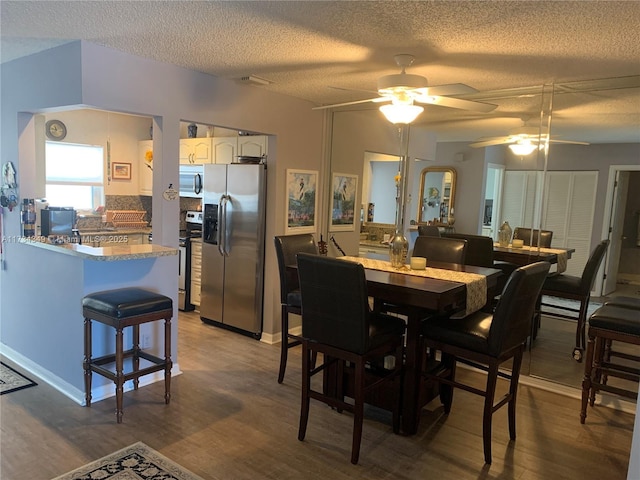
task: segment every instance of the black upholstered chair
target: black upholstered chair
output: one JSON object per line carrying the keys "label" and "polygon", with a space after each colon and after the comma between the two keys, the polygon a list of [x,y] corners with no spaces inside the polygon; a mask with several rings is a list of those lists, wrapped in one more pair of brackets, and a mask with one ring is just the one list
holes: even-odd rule
{"label": "black upholstered chair", "polygon": [[[582,361],[585,344],[585,331],[587,311],[590,298],[590,292],[593,287],[598,269],[605,255],[610,240],[603,240],[592,251],[580,277],[562,274],[550,275],[545,281],[542,291],[542,295],[577,300],[581,303],[578,309],[541,302],[541,313],[545,315],[568,319],[577,320],[576,333],[576,341],[573,353],[574,360]],[[569,312],[572,314],[557,313],[544,307],[551,307]]]}
{"label": "black upholstered chair", "polygon": [[421,257],[425,257],[429,260],[448,263],[454,263],[464,265],[467,246],[467,240],[449,238],[428,236],[418,236],[415,242],[412,256]]}
{"label": "black upholstered chair", "polygon": [[430,236],[439,237],[441,236],[439,227],[432,225],[419,225],[418,228],[418,235],[421,236]]}
{"label": "black upholstered chair", "polygon": [[[426,381],[435,381],[440,384],[440,397],[446,414],[450,413],[453,397],[453,388],[459,388],[484,397],[483,424],[483,438],[485,462],[490,464],[492,460],[491,447],[492,415],[498,409],[508,403],[509,434],[513,441],[516,436],[516,405],[519,374],[526,340],[530,332],[536,301],[551,264],[547,262],[539,262],[516,269],[509,278],[493,314],[480,311],[461,319],[453,319],[441,316],[436,316],[425,320],[422,325],[423,351],[434,349],[442,352],[442,368],[423,372]],[[457,381],[455,375],[457,362],[468,364],[487,372],[486,386],[484,390]],[[500,401],[494,404],[495,393],[498,375],[510,380],[509,391]],[[499,371],[500,365],[513,358],[510,374]]]}
{"label": "black upholstered chair", "polygon": [[441,237],[465,240],[467,241],[465,258],[464,262],[466,265],[470,265],[493,268],[494,264],[493,243],[494,243],[492,237],[478,235],[459,233],[445,233]]}
{"label": "black upholstered chair", "polygon": [[[300,253],[298,257],[298,271],[300,282],[303,316],[302,399],[298,439],[305,440],[311,398],[324,402],[340,411],[345,410],[354,414],[351,461],[354,465],[358,462],[363,422],[365,395],[372,389],[389,385],[394,395],[392,411],[393,415],[393,431],[397,433],[399,429],[400,400],[404,322],[399,318],[371,312],[369,307],[365,273],[362,264],[338,259]],[[341,374],[334,390],[315,391],[311,385],[312,377],[332,366],[354,379],[352,383],[347,383],[352,389],[353,403],[345,403],[342,386],[346,385]],[[366,365],[384,365],[383,359],[387,355],[393,355],[395,359],[394,366],[387,369],[382,367],[365,369]],[[322,353],[323,363],[315,368],[312,361],[313,353]]]}
{"label": "black upholstered chair", "polygon": [[513,234],[513,239],[518,239],[523,240],[524,245],[531,246],[539,246],[545,248],[550,248],[553,236],[553,232],[548,230],[534,230],[530,228],[520,227],[515,227]]}
{"label": "black upholstered chair", "polygon": [[281,355],[278,379],[278,383],[282,383],[284,378],[288,353],[288,349],[301,344],[300,336],[289,333],[289,313],[301,315],[301,301],[297,273],[287,271],[287,265],[296,265],[296,255],[301,252],[314,254],[318,254],[317,246],[311,233],[286,236],[275,236],[274,240],[279,269],[281,301]]}

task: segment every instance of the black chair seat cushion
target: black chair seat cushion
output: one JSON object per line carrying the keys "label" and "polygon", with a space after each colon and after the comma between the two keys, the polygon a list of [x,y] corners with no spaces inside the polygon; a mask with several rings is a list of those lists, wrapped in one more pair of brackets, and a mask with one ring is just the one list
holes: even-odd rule
{"label": "black chair seat cushion", "polygon": [[405,321],[397,317],[373,312],[370,314],[369,335],[369,348],[372,349],[377,347],[391,340],[395,337],[402,336],[405,329]]}
{"label": "black chair seat cushion", "polygon": [[110,290],[86,295],[82,300],[83,310],[87,310],[115,318],[120,319],[141,315],[173,308],[172,299],[166,296],[140,288],[121,288],[123,289]]}
{"label": "black chair seat cushion", "polygon": [[614,306],[636,310],[640,310],[640,298],[629,297],[623,296],[614,297],[604,303],[604,306]]}
{"label": "black chair seat cushion", "polygon": [[470,350],[480,353],[489,354],[489,345],[488,340],[493,316],[492,314],[480,311],[461,319],[454,319],[444,316],[436,316],[426,319],[422,323],[422,335],[436,342],[440,342]]}
{"label": "black chair seat cushion", "polygon": [[287,295],[287,305],[290,306],[297,307],[301,307],[302,303],[300,290],[296,290],[289,292]]}
{"label": "black chair seat cushion", "polygon": [[614,331],[627,334],[640,336],[640,319],[637,311],[623,307],[609,306],[604,306],[597,309],[591,316],[589,320],[590,327]]}
{"label": "black chair seat cushion", "polygon": [[582,278],[574,276],[561,274],[562,275],[551,275],[546,278],[543,287],[543,293],[546,291],[553,291],[571,294],[582,294],[581,289]]}

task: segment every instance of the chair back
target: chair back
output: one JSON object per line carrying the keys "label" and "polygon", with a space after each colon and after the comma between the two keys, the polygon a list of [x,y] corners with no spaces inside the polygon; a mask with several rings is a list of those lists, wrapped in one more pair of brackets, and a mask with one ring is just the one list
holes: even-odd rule
{"label": "chair back", "polygon": [[420,257],[425,257],[431,260],[440,262],[453,263],[464,265],[467,245],[467,240],[440,237],[424,236],[417,236],[412,255]]}
{"label": "chair back", "polygon": [[458,233],[445,233],[442,237],[466,240],[467,244],[465,258],[465,264],[470,265],[493,268],[494,264],[493,240],[491,237],[478,235]]}
{"label": "chair back", "polygon": [[275,236],[274,240],[279,269],[281,301],[282,304],[287,304],[287,295],[299,288],[298,277],[295,272],[287,272],[287,265],[296,265],[296,255],[301,252],[313,254],[318,254],[316,243],[312,234],[296,234],[298,235],[280,236]]}
{"label": "chair back", "polygon": [[533,246],[538,246],[538,238],[539,240],[539,246],[543,248],[550,248],[552,240],[553,232],[548,230],[533,230],[530,228],[520,227],[516,227],[513,234],[513,238],[523,240],[524,245]]}
{"label": "chair back", "polygon": [[550,268],[550,262],[537,262],[516,269],[509,277],[494,311],[488,338],[488,344],[489,354],[497,356],[520,344],[524,343],[531,332],[531,325],[538,297]]}
{"label": "chair back", "polygon": [[298,257],[298,271],[302,300],[302,335],[306,340],[328,345],[362,355],[369,349],[369,308],[364,268],[361,264],[334,258],[300,253]]}
{"label": "chair back", "polygon": [[430,236],[439,237],[441,236],[439,228],[437,226],[429,225],[419,225],[418,228],[418,235],[421,236]]}
{"label": "chair back", "polygon": [[588,294],[591,290],[595,282],[596,274],[600,265],[604,258],[609,243],[609,239],[604,239],[594,248],[583,270],[580,285],[580,294]]}

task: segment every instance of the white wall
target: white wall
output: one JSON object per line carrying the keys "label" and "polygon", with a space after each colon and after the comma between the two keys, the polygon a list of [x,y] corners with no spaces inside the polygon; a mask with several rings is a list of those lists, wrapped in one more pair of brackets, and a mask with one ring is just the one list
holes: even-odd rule
{"label": "white wall", "polygon": [[[36,145],[43,143],[43,124],[32,114],[90,106],[101,110],[137,114],[154,118],[154,157],[153,236],[163,245],[178,246],[178,232],[174,224],[179,212],[179,203],[164,200],[161,193],[171,183],[178,185],[178,143],[181,120],[268,133],[275,136],[269,143],[264,313],[265,339],[276,338],[280,328],[279,288],[277,264],[270,239],[275,235],[285,233],[285,169],[291,167],[321,170],[323,138],[323,114],[312,111],[310,103],[286,96],[271,94],[257,87],[240,85],[231,81],[126,54],[85,42],[75,42],[1,65],[1,162],[12,160],[17,167],[20,197],[36,197]],[[7,243],[4,247],[4,268],[0,272],[0,341],[10,347],[21,345],[16,339],[37,335],[39,318],[24,316],[21,306],[31,301],[35,291],[44,306],[56,296],[56,290],[65,288],[63,282],[54,287],[39,285],[37,278],[27,278],[17,273],[28,268],[30,259],[24,250]],[[19,212],[15,210],[5,215],[6,234],[18,236],[20,232]],[[177,271],[168,271],[164,274],[177,278]],[[177,291],[166,293],[177,301]],[[79,308],[78,329],[82,325]],[[46,321],[57,322],[55,316]]]}

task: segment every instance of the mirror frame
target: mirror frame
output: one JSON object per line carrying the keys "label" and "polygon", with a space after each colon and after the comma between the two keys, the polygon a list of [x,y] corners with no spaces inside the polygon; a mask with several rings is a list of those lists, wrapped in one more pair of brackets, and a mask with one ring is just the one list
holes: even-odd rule
{"label": "mirror frame", "polygon": [[[419,192],[420,196],[419,198],[416,219],[418,225],[427,224],[429,221],[422,221],[423,200],[425,197],[425,182],[427,174],[433,172],[450,173],[451,177],[451,183],[449,199],[449,215],[454,206],[455,202],[456,184],[456,170],[452,167],[426,167],[421,172]],[[437,222],[435,225],[448,226],[449,222],[447,217],[446,221]]]}

